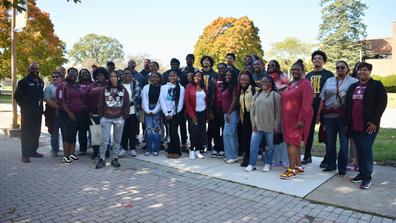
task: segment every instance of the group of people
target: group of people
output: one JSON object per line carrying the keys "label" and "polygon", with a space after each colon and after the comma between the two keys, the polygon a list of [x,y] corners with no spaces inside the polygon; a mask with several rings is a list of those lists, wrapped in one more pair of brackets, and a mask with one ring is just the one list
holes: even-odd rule
{"label": "group of people", "polygon": [[[106,158],[110,157],[112,166],[120,168],[119,158],[128,155],[133,157],[137,156],[136,148],[140,143],[137,136],[142,132],[145,156],[158,156],[161,149],[165,149],[169,159],[179,159],[187,151],[189,159],[203,159],[206,152],[211,151],[211,157],[224,159],[226,164],[237,163],[242,156],[241,166],[247,171],[256,171],[257,158],[261,154],[264,164],[263,172],[269,172],[273,166],[286,166],[287,170],[280,175],[281,179],[292,179],[304,173],[304,165],[312,162],[311,151],[316,124],[320,124],[319,139],[326,144],[326,154],[320,166],[326,172],[338,170],[338,175],[345,175],[349,161],[357,163],[358,175],[351,180],[359,184],[362,189],[370,188],[373,169],[373,153],[372,146],[379,130],[381,116],[386,107],[387,95],[383,84],[370,77],[372,65],[365,62],[357,63],[351,73],[348,63],[341,60],[335,64],[336,75],[324,68],[327,58],[325,53],[319,50],[312,53],[313,71],[307,74],[302,60],[295,61],[290,71],[291,77],[282,72],[278,61],[270,60],[266,70],[263,60],[253,55],[247,55],[244,59],[244,68],[241,72],[235,65],[236,56],[232,53],[226,54],[226,62],[217,62],[217,73],[214,69],[215,62],[211,56],[203,56],[200,60],[201,69],[194,67],[195,58],[193,54],[186,55],[186,66],[180,68],[180,61],[174,58],[170,63],[170,70],[160,74],[158,62],[145,59],[143,71],[136,71],[136,62],[131,59],[125,69],[117,71],[113,62],[108,62],[105,67],[93,67],[92,76],[88,69],[57,69],[52,74],[52,81],[43,92],[44,84],[39,75],[39,66],[35,63],[30,64],[28,75],[18,82],[15,99],[21,108],[22,122],[22,162],[30,162],[30,157],[43,157],[37,152],[42,114],[44,110],[46,125],[51,136],[52,155],[56,157],[59,151],[59,128],[61,132],[64,152],[63,162],[70,163],[87,153],[88,144],[92,144],[94,158],[98,158],[95,169],[106,167]],[[102,140],[95,144],[90,137],[90,125],[101,125]],[[305,153],[302,161],[300,143],[304,141]],[[79,145],[79,156],[75,152],[77,134]],[[338,157],[336,148],[337,134],[340,142]],[[46,102],[45,112],[42,102]]]}

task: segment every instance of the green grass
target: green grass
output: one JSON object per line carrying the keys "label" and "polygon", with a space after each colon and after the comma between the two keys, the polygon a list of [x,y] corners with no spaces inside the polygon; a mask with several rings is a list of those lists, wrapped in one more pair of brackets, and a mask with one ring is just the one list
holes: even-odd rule
{"label": "green grass", "polygon": [[[391,129],[381,128],[379,133],[378,133],[373,147],[374,151],[374,161],[380,164],[396,166],[396,150],[395,146],[396,142],[396,129]],[[323,157],[325,153],[325,148],[324,144],[318,143],[317,137],[317,133],[316,131],[312,150],[313,156],[319,156]],[[339,143],[337,139],[337,148],[339,148]]]}
{"label": "green grass", "polygon": [[396,108],[396,93],[388,93],[388,102],[387,107],[388,109],[392,108]]}
{"label": "green grass", "polygon": [[12,100],[11,95],[0,95],[0,103],[12,103]]}

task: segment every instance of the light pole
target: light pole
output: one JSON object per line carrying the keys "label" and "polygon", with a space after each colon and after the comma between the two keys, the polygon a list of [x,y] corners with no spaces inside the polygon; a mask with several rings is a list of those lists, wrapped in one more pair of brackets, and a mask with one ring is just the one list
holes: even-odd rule
{"label": "light pole", "polygon": [[[12,7],[11,29],[11,67],[12,87],[12,124],[11,128],[14,130],[19,128],[19,126],[17,120],[17,115],[18,117],[17,110],[17,105],[15,100],[14,99],[14,93],[16,89],[17,84],[16,65],[16,41],[17,35],[15,31],[16,19],[16,8]],[[14,2],[16,0],[13,0],[13,4]]]}

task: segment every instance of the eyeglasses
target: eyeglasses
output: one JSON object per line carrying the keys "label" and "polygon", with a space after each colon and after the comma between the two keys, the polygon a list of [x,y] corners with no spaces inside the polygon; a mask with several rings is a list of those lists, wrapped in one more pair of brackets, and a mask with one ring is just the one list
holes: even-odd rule
{"label": "eyeglasses", "polygon": [[52,76],[52,78],[59,78],[61,76]]}
{"label": "eyeglasses", "polygon": [[346,68],[345,66],[337,66],[336,69],[337,70],[341,69],[342,70]]}

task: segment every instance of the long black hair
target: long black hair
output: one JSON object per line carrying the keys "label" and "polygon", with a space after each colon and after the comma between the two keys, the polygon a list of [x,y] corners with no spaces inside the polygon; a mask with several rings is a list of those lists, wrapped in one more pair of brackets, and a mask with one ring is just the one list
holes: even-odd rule
{"label": "long black hair", "polygon": [[109,80],[110,75],[107,69],[103,67],[100,67],[96,68],[93,72],[93,78],[96,82],[97,78],[98,73],[99,74],[103,74],[105,79],[105,80]]}
{"label": "long black hair", "polygon": [[78,78],[77,76],[78,83],[81,83],[82,79],[82,78],[81,76],[83,71],[86,71],[88,73],[89,77],[89,82],[92,82],[92,78],[91,74],[89,70],[85,68],[84,68],[80,69],[80,70],[78,74]]}
{"label": "long black hair", "polygon": [[[114,74],[112,73],[116,74],[117,78],[117,87],[116,87],[118,91],[122,91],[123,89],[123,85],[121,83],[118,72],[116,71],[112,71],[110,75],[111,77],[111,74]],[[114,85],[113,87],[111,81],[110,81],[109,81],[109,83],[106,87],[106,88],[108,91],[112,88],[114,88]],[[111,79],[109,77],[109,80]]]}
{"label": "long black hair", "polygon": [[[224,78],[223,85],[223,91],[228,90],[229,94],[233,94],[232,93],[237,85],[237,78],[235,78],[231,77],[231,79],[229,83],[226,82],[226,78]],[[231,69],[227,69],[226,74],[226,76],[229,71],[233,77],[233,71]]]}
{"label": "long black hair", "polygon": [[195,86],[195,83],[194,78],[197,73],[200,73],[201,75],[201,80],[199,84],[202,89],[205,89],[205,85],[203,77],[202,71],[199,71],[199,70],[195,72],[193,76],[193,82],[192,82]]}
{"label": "long black hair", "polygon": [[[173,89],[173,94],[172,98],[174,102],[175,100],[176,114],[177,112],[177,108],[180,98],[180,85],[178,81],[178,79],[175,84],[176,85]],[[177,76],[178,76],[177,71],[173,70],[171,70],[169,74],[170,77],[171,73],[173,73]]]}

